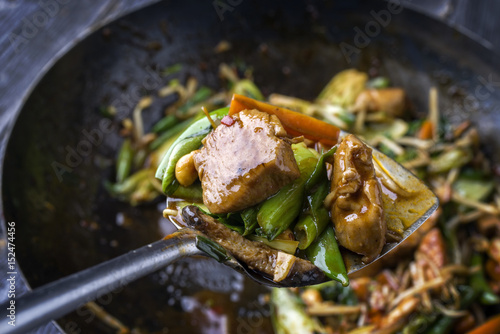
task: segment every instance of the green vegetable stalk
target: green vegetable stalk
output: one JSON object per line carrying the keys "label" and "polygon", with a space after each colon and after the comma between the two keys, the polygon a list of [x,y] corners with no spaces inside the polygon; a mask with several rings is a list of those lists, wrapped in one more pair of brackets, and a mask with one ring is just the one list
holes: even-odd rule
{"label": "green vegetable stalk", "polygon": [[203,198],[202,188],[200,183],[198,182],[197,182],[187,187],[186,187],[179,185],[179,187],[173,192],[172,197],[186,199],[194,201],[201,202]]}
{"label": "green vegetable stalk", "polygon": [[176,124],[162,132],[155,140],[150,143],[149,148],[152,152],[153,151],[157,149],[164,143],[168,140],[176,135],[177,135],[187,128],[192,122],[191,120],[187,120]]}
{"label": "green vegetable stalk", "polygon": [[254,232],[258,225],[257,217],[258,211],[258,207],[254,206],[246,209],[241,212],[240,214],[244,224],[245,229],[243,235],[244,236],[248,235]]}
{"label": "green vegetable stalk", "polygon": [[134,152],[131,143],[131,141],[128,137],[123,143],[119,153],[116,165],[116,179],[117,183],[122,183],[129,175],[131,170],[134,154]]}
{"label": "green vegetable stalk", "polygon": [[165,131],[169,129],[179,122],[178,118],[174,115],[171,114],[166,116],[160,120],[153,126],[152,131],[155,133],[160,133]]}
{"label": "green vegetable stalk", "polygon": [[322,154],[318,160],[313,172],[305,184],[306,192],[310,193],[315,186],[321,182],[320,186],[310,195],[307,197],[308,209],[299,219],[298,223],[294,226],[294,231],[296,238],[300,241],[299,248],[303,250],[307,248],[311,243],[317,239],[327,225],[330,220],[328,210],[324,207],[323,202],[329,192],[330,187],[328,182],[326,169],[325,160],[330,157],[336,152],[337,146],[334,146],[328,151]]}
{"label": "green vegetable stalk", "polygon": [[272,315],[272,321],[275,334],[303,334],[324,333],[324,330],[318,322],[309,316],[307,314],[298,297],[293,294],[289,289],[281,288],[274,288],[271,293],[271,298],[270,302]]}
{"label": "green vegetable stalk", "polygon": [[327,173],[326,169],[325,160],[333,156],[337,149],[337,144],[331,148],[331,149],[324,153],[323,152],[317,162],[313,172],[309,178],[306,183],[306,192],[310,192],[316,184],[327,179]]}
{"label": "green vegetable stalk", "polygon": [[[451,332],[453,326],[457,319],[456,317],[442,316],[424,333],[429,334],[446,334]],[[466,286],[461,286],[459,290],[460,294],[460,309],[463,310],[468,309],[475,299],[477,295],[474,289],[470,287]]]}
{"label": "green vegetable stalk", "polygon": [[462,166],[466,164],[472,160],[472,153],[470,149],[464,148],[457,148],[447,151],[432,159],[428,166],[428,171],[431,173],[442,173],[447,172],[453,168],[457,168]]}
{"label": "green vegetable stalk", "polygon": [[300,177],[287,186],[281,188],[279,192],[270,198],[263,202],[257,215],[257,220],[268,240],[272,240],[290,226],[301,212],[305,194],[305,184],[313,172],[318,159],[316,155],[306,147],[304,143],[291,145],[300,171]]}
{"label": "green vegetable stalk", "polygon": [[470,283],[475,292],[479,294],[480,302],[485,305],[492,305],[500,303],[500,297],[494,293],[485,278],[484,273],[484,268],[482,255],[478,253],[474,253],[472,257],[471,262],[471,267],[477,267],[480,269],[470,277]]}
{"label": "green vegetable stalk", "polygon": [[[178,188],[179,184],[175,177],[175,165],[180,158],[186,154],[200,147],[202,139],[210,132],[212,128],[208,118],[202,118],[191,125],[182,133],[172,145],[163,158],[156,172],[155,176],[162,180],[162,189],[166,195],[171,195]],[[222,108],[210,113],[213,120],[220,119],[226,115],[229,109],[230,108]]]}
{"label": "green vegetable stalk", "polygon": [[328,210],[325,207],[323,202],[329,192],[330,186],[328,182],[323,182],[312,195],[308,196],[307,200],[309,208],[307,212],[303,214],[294,228],[294,234],[299,242],[299,247],[302,251],[310,246],[324,230],[330,221]]}
{"label": "green vegetable stalk", "polygon": [[321,235],[318,240],[312,243],[305,251],[307,256],[310,261],[324,272],[328,277],[341,283],[344,287],[349,285],[349,281],[345,265],[336,240],[334,231],[332,226],[328,226]]}

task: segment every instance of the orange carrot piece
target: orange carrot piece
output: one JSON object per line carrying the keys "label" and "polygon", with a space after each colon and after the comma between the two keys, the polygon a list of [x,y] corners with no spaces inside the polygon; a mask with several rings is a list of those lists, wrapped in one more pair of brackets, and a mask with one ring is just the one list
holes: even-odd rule
{"label": "orange carrot piece", "polygon": [[434,127],[433,123],[429,120],[425,120],[422,125],[418,133],[418,138],[423,140],[432,139],[433,137]]}
{"label": "orange carrot piece", "polygon": [[481,325],[470,331],[466,334],[496,334],[500,333],[500,315],[496,315]]}
{"label": "orange carrot piece", "polygon": [[285,129],[290,135],[297,136],[303,135],[306,138],[332,146],[337,144],[340,131],[340,129],[335,126],[314,118],[288,109],[275,106],[238,94],[234,94],[230,106],[229,115],[232,115],[246,109],[254,109],[274,115],[276,115],[281,122]]}

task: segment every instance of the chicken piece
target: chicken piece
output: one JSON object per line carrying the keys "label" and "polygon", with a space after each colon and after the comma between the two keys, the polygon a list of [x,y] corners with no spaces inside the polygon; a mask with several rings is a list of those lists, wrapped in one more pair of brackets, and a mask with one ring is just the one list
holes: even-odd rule
{"label": "chicken piece", "polygon": [[231,117],[234,121],[219,126],[206,137],[203,142],[204,146],[194,154],[194,163],[203,187],[203,202],[212,213],[225,213],[238,211],[254,205],[274,194],[281,188],[299,177],[300,173],[292,151],[291,145],[280,137],[286,136],[286,132],[276,116],[254,110],[245,110]]}
{"label": "chicken piece", "polygon": [[353,109],[355,111],[361,111],[363,110],[369,112],[383,111],[393,116],[402,116],[406,103],[406,99],[404,90],[400,88],[387,88],[383,89],[367,89],[360,93],[356,99]]}
{"label": "chicken piece", "polygon": [[354,135],[348,135],[341,142],[334,157],[334,172],[331,187],[331,192],[326,200],[330,199],[332,220],[335,226],[336,236],[342,246],[356,253],[363,255],[362,261],[368,263],[374,260],[380,253],[384,245],[387,228],[384,216],[380,187],[375,175],[372,159],[372,151]]}

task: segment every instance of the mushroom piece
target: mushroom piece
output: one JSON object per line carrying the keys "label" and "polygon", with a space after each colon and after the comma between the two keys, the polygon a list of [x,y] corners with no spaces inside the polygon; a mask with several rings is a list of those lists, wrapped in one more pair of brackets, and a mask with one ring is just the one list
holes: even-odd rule
{"label": "mushroom piece", "polygon": [[244,264],[250,269],[258,272],[272,280],[279,283],[283,286],[306,286],[320,283],[325,281],[326,277],[323,272],[309,261],[294,256],[272,248],[260,242],[248,240],[237,232],[231,230],[219,222],[215,218],[203,213],[197,206],[185,206],[182,211],[182,216],[184,221],[188,227],[199,231],[206,235],[209,239],[216,242],[229,252],[237,259]]}

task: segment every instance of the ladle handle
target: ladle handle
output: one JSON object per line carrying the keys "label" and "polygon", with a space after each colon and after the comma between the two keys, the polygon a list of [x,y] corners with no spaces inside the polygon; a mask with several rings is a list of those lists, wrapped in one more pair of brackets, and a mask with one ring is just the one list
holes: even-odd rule
{"label": "ladle handle", "polygon": [[[15,320],[15,327],[7,323],[12,320],[7,317],[0,319],[0,334],[25,333],[51,320],[55,320],[76,309],[84,304],[112,291],[161,268],[183,257],[200,254],[205,254],[196,247],[196,234],[188,230],[181,230],[166,238],[143,247],[113,259],[43,286],[21,296],[15,302],[16,309]],[[5,311],[9,305],[7,303],[0,306]]]}

